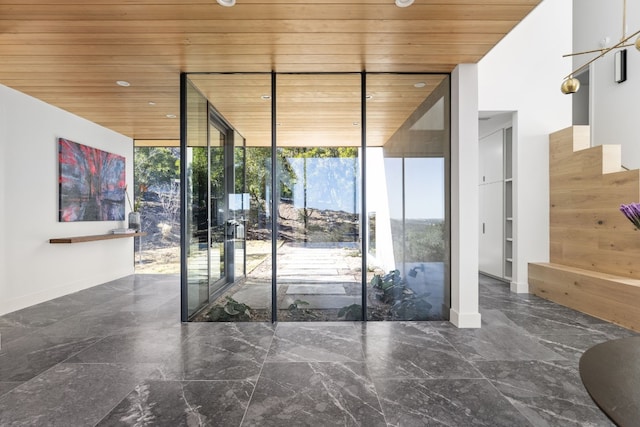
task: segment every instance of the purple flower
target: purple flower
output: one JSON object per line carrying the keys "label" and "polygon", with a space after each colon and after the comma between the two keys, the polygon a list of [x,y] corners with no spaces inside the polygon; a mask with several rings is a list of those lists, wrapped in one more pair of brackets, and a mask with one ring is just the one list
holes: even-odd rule
{"label": "purple flower", "polygon": [[636,228],[640,229],[640,203],[631,203],[626,205],[622,204],[620,208],[620,211],[633,223]]}

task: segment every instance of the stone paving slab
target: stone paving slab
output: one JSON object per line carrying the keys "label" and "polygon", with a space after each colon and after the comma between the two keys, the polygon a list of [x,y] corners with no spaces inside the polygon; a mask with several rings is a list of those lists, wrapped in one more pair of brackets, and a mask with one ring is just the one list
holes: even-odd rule
{"label": "stone paving slab", "polygon": [[362,304],[362,297],[358,295],[349,296],[335,295],[301,295],[293,296],[287,295],[284,299],[284,303],[279,306],[285,308],[297,300],[307,301],[308,305],[305,305],[301,308],[308,309],[337,309],[354,304]]}
{"label": "stone paving slab", "polygon": [[307,277],[311,277],[315,281],[320,280],[327,276],[334,276],[338,275],[338,270],[336,267],[334,267],[323,269],[310,269],[303,272],[292,270],[278,270],[278,277],[290,277],[294,276],[299,277],[301,281],[307,279]]}
{"label": "stone paving slab", "polygon": [[288,295],[296,294],[311,295],[346,295],[346,292],[344,286],[337,284],[320,284],[316,285],[310,284],[305,284],[295,285],[296,284],[288,286],[286,293]]}
{"label": "stone paving slab", "polygon": [[337,275],[333,276],[315,277],[311,277],[309,278],[298,275],[294,276],[286,277],[279,276],[278,283],[281,284],[312,284],[335,283],[346,283],[350,284],[357,283],[354,279],[353,275],[347,275],[341,276]]}
{"label": "stone paving slab", "polygon": [[237,301],[245,304],[254,309],[271,309],[271,285],[264,285],[248,286],[244,287],[232,295],[232,298]]}

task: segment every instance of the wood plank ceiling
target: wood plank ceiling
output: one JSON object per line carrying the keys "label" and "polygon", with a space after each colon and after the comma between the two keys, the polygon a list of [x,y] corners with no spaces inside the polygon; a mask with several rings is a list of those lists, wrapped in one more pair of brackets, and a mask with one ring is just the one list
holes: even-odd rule
{"label": "wood plank ceiling", "polygon": [[[539,0],[418,0],[408,8],[395,7],[393,0],[238,0],[235,7],[221,7],[213,0],[0,0],[0,83],[138,140],[179,140],[179,72],[358,72],[394,72],[449,73],[458,63],[476,63],[541,1]],[[224,96],[220,85],[223,80],[199,76],[202,91],[213,96]],[[397,123],[385,123],[385,114],[379,111],[378,132],[388,136]],[[350,127],[355,122],[350,111],[343,114]],[[246,132],[265,132],[264,128],[249,131],[252,123],[246,122]],[[385,81],[379,81],[377,91],[384,92]],[[129,87],[118,86],[115,81],[128,81]],[[245,85],[238,82],[232,88],[237,92]]]}

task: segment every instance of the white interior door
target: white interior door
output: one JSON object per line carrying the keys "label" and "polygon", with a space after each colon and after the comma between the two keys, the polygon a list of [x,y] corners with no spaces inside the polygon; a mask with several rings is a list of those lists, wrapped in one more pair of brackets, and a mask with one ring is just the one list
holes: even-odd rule
{"label": "white interior door", "polygon": [[503,278],[504,244],[504,153],[503,128],[480,140],[479,191],[480,212],[479,225],[479,271]]}

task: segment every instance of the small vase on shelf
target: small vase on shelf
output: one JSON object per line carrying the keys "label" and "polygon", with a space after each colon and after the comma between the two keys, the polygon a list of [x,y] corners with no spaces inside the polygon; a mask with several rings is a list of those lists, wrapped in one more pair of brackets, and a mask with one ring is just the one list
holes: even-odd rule
{"label": "small vase on shelf", "polygon": [[141,217],[139,212],[133,211],[129,213],[128,218],[128,228],[134,230],[138,233],[141,229]]}

